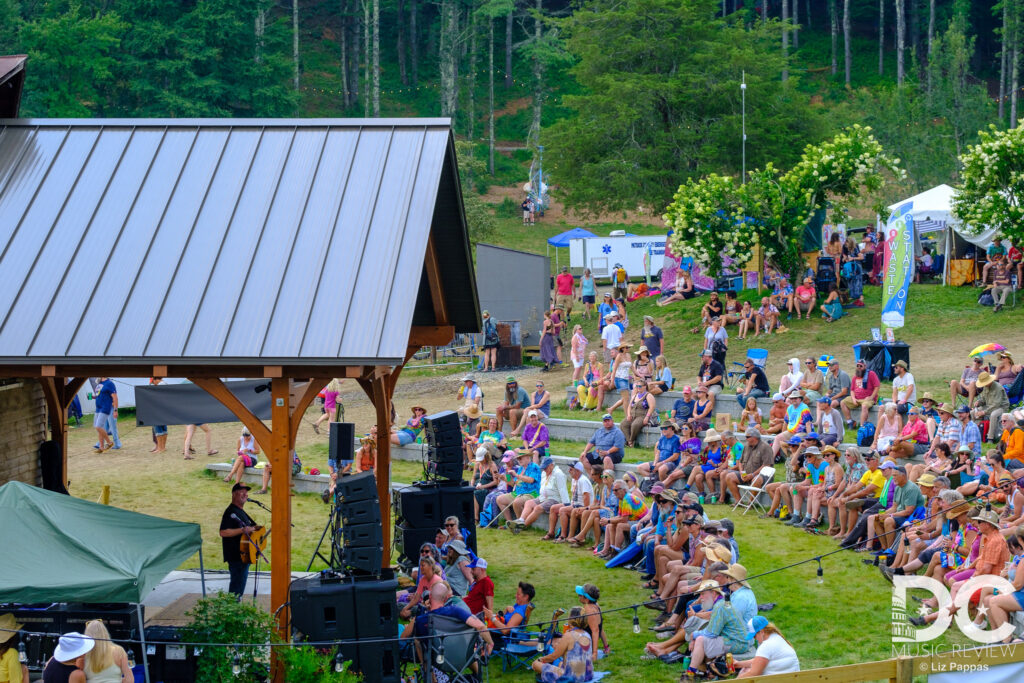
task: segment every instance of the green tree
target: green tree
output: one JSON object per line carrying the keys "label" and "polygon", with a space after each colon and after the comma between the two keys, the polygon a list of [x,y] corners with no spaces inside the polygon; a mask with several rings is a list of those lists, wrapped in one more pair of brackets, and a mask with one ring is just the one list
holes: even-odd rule
{"label": "green tree", "polygon": [[0,54],[11,54],[17,51],[17,38],[21,25],[20,6],[16,0],[0,0]]}
{"label": "green tree", "polygon": [[746,71],[748,155],[750,165],[764,164],[770,158],[786,164],[796,161],[801,142],[818,139],[825,130],[818,110],[795,88],[796,78],[781,86],[778,79],[784,63],[778,49],[779,24],[772,22],[747,29],[738,21],[732,24],[715,16],[718,4],[712,0],[590,0],[563,22],[567,49],[579,60],[571,71],[588,92],[562,100],[575,115],[552,126],[546,133],[545,146],[567,203],[580,210],[610,210],[634,208],[639,204],[660,212],[682,180],[713,172],[737,173],[741,165],[741,74]]}
{"label": "green tree", "polygon": [[1021,204],[1024,199],[1024,127],[1019,126],[1002,132],[993,126],[980,134],[980,140],[977,144],[969,146],[960,159],[963,166],[961,173],[962,183],[954,197],[953,212],[969,231],[980,232],[988,228],[995,228],[1015,245],[1024,242],[1024,209]]}
{"label": "green tree", "polygon": [[30,56],[22,107],[23,116],[86,117],[105,113],[106,95],[114,84],[117,61],[115,54],[126,26],[115,12],[90,12],[76,2],[70,4],[64,12],[51,16],[44,16],[24,24],[20,32],[19,44]]}

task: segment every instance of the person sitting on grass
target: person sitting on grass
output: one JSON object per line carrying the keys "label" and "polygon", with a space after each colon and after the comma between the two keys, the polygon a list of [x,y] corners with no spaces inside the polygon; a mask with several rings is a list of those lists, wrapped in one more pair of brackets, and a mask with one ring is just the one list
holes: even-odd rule
{"label": "person sitting on grass", "polygon": [[830,323],[840,319],[844,314],[837,283],[831,283],[825,300],[821,306],[822,316],[826,321]]}
{"label": "person sitting on grass", "polygon": [[552,458],[548,457],[541,462],[541,482],[537,498],[529,498],[525,500],[519,518],[510,523],[510,527],[522,529],[530,527],[539,518],[542,512],[550,514],[556,504],[562,506],[569,504],[569,498],[565,473],[555,464]]}
{"label": "person sitting on grass", "polygon": [[667,421],[660,426],[661,435],[654,449],[654,460],[649,462],[641,463],[637,468],[638,473],[643,477],[655,477],[662,482],[677,466],[680,458],[680,441],[676,433],[676,424]]}
{"label": "person sitting on grass", "polygon": [[579,599],[586,624],[586,629],[595,644],[592,654],[594,661],[610,653],[610,644],[604,629],[602,611],[598,604],[600,596],[600,591],[597,586],[591,583],[587,583],[581,586],[577,585],[574,590]]}
{"label": "person sitting on grass", "polygon": [[483,611],[487,624],[495,638],[495,647],[503,647],[505,637],[515,628],[527,624],[529,614],[533,607],[532,602],[536,594],[534,586],[524,581],[520,581],[517,586],[513,605],[508,606],[498,613],[485,607]]}
{"label": "person sitting on grass", "polygon": [[536,675],[536,680],[542,683],[586,683],[594,679],[593,660],[595,662],[597,649],[592,636],[588,631],[588,619],[582,607],[572,607],[569,613],[565,632],[555,640],[554,648],[552,652],[534,660],[531,666]]}
{"label": "person sitting on grass", "polygon": [[[540,467],[532,461],[532,454],[528,451],[524,450],[517,454],[518,467],[509,471],[509,475],[513,484],[512,491],[498,496],[496,503],[499,509],[503,510],[503,515],[507,521],[506,526],[511,529],[515,527],[513,523],[520,514],[527,501],[536,498],[539,492],[541,473]],[[515,507],[516,514],[512,515]]]}
{"label": "person sitting on grass", "polygon": [[469,550],[463,540],[449,540],[446,550],[444,576],[454,595],[461,597],[467,594],[473,581],[472,571],[469,567],[471,559]]}
{"label": "person sitting on grass", "polygon": [[407,639],[415,637],[417,652],[420,652],[420,645],[430,634],[430,619],[432,615],[454,619],[477,631],[484,642],[483,654],[485,658],[493,650],[496,640],[488,630],[486,624],[475,616],[462,604],[452,603],[452,589],[446,584],[442,582],[431,587],[427,601],[430,609],[418,615],[408,623],[402,632],[400,638]]}
{"label": "person sitting on grass", "polygon": [[[666,657],[692,641],[694,632],[705,627],[710,620],[714,604],[721,600],[722,596],[709,593],[691,598],[691,592],[678,601],[672,611],[662,613],[667,617],[662,624],[653,629],[659,639],[668,638],[662,643],[649,642],[644,646],[645,653],[640,660],[649,660]],[[721,585],[731,581],[730,577],[724,574],[729,566],[726,562],[714,561],[707,564],[704,574],[705,579],[699,580],[684,588],[696,591],[704,581],[717,581]]]}
{"label": "person sitting on grass", "polygon": [[409,594],[409,600],[399,613],[403,619],[410,619],[416,606],[429,600],[429,592],[432,587],[443,582],[443,571],[440,566],[435,560],[433,554],[429,550],[425,555],[422,548],[418,566],[419,571],[415,590]]}
{"label": "person sitting on grass", "polygon": [[613,491],[614,476],[611,471],[606,470],[600,474],[599,485],[595,493],[594,500],[590,507],[583,510],[580,517],[580,528],[578,533],[569,539],[568,544],[573,547],[580,547],[585,543],[588,532],[592,531],[595,541],[592,553],[596,554],[601,542],[601,530],[617,509],[618,500]]}
{"label": "person sitting on grass", "polygon": [[794,305],[793,288],[785,275],[780,275],[773,290],[770,300],[771,304],[775,306],[779,312],[787,312],[787,317],[791,317]]}
{"label": "person sitting on grass", "polygon": [[[549,511],[549,525],[548,534],[541,540],[553,540],[557,543],[565,543],[581,520],[583,512],[589,510],[595,498],[593,485],[582,464],[578,461],[569,469],[570,477],[572,481],[569,502],[564,504],[560,503],[553,505]],[[559,529],[561,534],[555,534]]]}
{"label": "person sitting on grass", "polygon": [[744,340],[753,329],[756,333],[757,327],[757,318],[756,313],[749,301],[744,301],[741,308],[738,316],[739,320],[738,322],[739,332],[736,339]]}
{"label": "person sitting on grass", "polygon": [[748,630],[747,639],[755,642],[757,646],[754,658],[747,660],[737,660],[733,663],[740,669],[737,678],[745,678],[757,676],[799,672],[800,668],[799,659],[792,645],[781,634],[777,627],[762,616],[757,616],[748,621]]}

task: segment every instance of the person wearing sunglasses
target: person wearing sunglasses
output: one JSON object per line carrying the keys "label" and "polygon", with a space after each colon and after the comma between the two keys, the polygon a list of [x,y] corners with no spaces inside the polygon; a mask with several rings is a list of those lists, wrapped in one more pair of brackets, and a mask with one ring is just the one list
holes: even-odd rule
{"label": "person wearing sunglasses", "polygon": [[444,530],[448,534],[447,545],[457,540],[466,541],[461,533],[459,519],[455,516],[450,516],[445,519],[444,526]]}

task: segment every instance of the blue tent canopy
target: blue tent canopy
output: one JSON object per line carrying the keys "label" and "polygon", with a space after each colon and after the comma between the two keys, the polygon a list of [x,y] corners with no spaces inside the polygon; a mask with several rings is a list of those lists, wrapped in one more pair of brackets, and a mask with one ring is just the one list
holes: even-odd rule
{"label": "blue tent canopy", "polygon": [[581,227],[576,227],[572,229],[552,237],[547,240],[548,245],[558,248],[564,247],[568,247],[570,239],[597,237],[597,235]]}

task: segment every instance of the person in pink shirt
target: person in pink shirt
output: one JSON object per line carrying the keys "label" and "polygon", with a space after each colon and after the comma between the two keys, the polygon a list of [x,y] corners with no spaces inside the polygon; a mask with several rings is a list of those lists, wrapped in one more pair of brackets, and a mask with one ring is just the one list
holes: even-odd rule
{"label": "person in pink shirt", "polygon": [[816,300],[816,291],[813,284],[813,280],[809,277],[805,277],[802,284],[795,289],[794,305],[798,320],[806,314],[806,318],[810,319],[811,314],[814,309]]}
{"label": "person in pink shirt", "polygon": [[925,421],[921,419],[920,410],[916,405],[908,413],[908,421],[891,445],[890,455],[907,458],[917,455],[923,455],[929,448],[931,439]]}
{"label": "person in pink shirt", "polygon": [[570,318],[573,305],[575,290],[577,285],[574,278],[568,271],[568,266],[562,266],[561,272],[555,279],[555,304],[562,307],[566,317],[565,319],[567,323]]}
{"label": "person in pink shirt", "polygon": [[338,397],[340,393],[342,379],[336,377],[328,384],[323,393],[324,403],[324,411],[311,426],[316,434],[320,433],[319,429],[320,425],[326,421],[342,421],[344,414],[344,408],[339,409]]}

